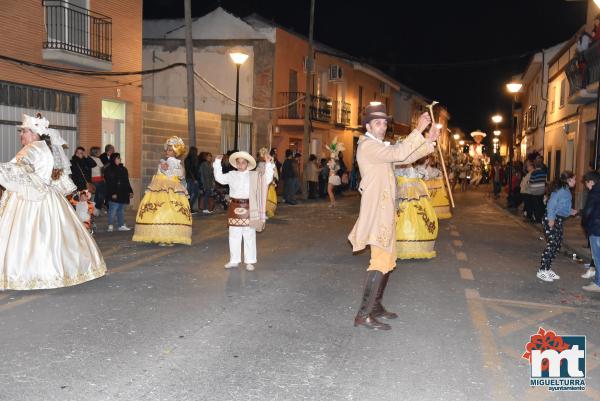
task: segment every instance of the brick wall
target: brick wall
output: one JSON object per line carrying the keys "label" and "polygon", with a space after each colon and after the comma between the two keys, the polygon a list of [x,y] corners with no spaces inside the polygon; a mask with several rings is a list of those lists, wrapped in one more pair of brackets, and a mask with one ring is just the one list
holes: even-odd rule
{"label": "brick wall", "polygon": [[[87,77],[55,72],[50,72],[0,61],[0,79],[12,82],[65,91],[79,94],[80,106],[78,126],[80,144],[87,148],[94,145],[100,145],[102,140],[101,133],[102,122],[101,113],[101,100],[112,100],[125,102],[127,106],[126,144],[127,150],[127,164],[135,191],[139,183],[141,168],[139,145],[141,138],[141,76],[117,77]],[[45,37],[44,10],[41,0],[2,0],[0,8],[0,54],[33,62],[69,68],[77,68],[71,65],[50,62],[42,58],[42,45]],[[112,71],[122,71],[141,70],[142,34],[142,0],[90,0],[90,10],[100,13],[112,18]],[[115,85],[130,83],[117,90]]]}
{"label": "brick wall", "polygon": [[[174,135],[181,137],[189,148],[189,134],[187,128],[187,109],[167,106],[143,102],[142,107],[142,143],[141,148],[143,188],[147,185],[157,169],[158,162],[163,155],[163,147],[167,138]],[[195,117],[196,127],[196,145],[200,152],[205,151],[217,156],[220,152],[221,134],[221,116],[217,114],[196,111]]]}

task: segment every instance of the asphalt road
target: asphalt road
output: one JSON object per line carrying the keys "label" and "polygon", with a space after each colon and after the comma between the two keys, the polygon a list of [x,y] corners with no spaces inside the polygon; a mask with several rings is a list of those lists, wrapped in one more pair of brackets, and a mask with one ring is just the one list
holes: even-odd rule
{"label": "asphalt road", "polygon": [[[96,238],[110,267],[108,276],[83,285],[58,290],[0,293],[0,400],[145,400],[419,400],[428,401],[441,400],[600,400],[600,362],[597,353],[600,342],[600,296],[582,293],[581,266],[562,256],[554,265],[562,280],[548,284],[535,279],[542,244],[539,233],[499,208],[482,191],[458,195],[454,219],[442,221],[436,260],[400,262],[392,275],[384,301],[387,307],[400,315],[390,332],[374,332],[353,326],[369,254],[353,255],[346,239],[357,215],[359,196],[345,196],[332,211],[325,202],[282,207],[258,239],[258,263],[254,272],[222,269],[228,255],[224,215],[195,216],[193,245],[164,248],[130,242],[131,233],[96,233]],[[587,391],[578,393],[556,393],[529,387],[530,366],[521,356],[528,341],[540,326],[564,334],[587,336]]]}

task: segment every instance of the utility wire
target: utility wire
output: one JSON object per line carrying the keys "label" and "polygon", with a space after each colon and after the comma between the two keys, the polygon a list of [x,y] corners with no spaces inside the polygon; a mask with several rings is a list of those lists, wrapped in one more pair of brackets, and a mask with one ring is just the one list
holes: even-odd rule
{"label": "utility wire", "polygon": [[[302,96],[297,99],[287,104],[279,106],[273,107],[261,107],[249,105],[238,101],[237,103],[241,106],[250,109],[254,110],[273,111],[284,109],[289,107],[297,103],[306,98],[306,96]],[[194,74],[196,78],[203,82],[216,92],[227,99],[235,103],[236,99],[233,98],[221,90],[205,78],[195,71],[194,70]]]}
{"label": "utility wire", "polygon": [[67,68],[48,65],[18,59],[0,54],[0,60],[50,71],[87,76],[118,76],[143,75],[157,73],[178,67],[185,67],[186,63],[174,63],[160,68],[135,71],[96,71],[76,69]]}

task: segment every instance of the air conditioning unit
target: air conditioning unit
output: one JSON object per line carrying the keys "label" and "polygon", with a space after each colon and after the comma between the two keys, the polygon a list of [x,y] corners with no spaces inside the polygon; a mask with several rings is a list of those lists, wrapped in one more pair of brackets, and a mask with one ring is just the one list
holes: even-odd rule
{"label": "air conditioning unit", "polygon": [[341,80],[343,76],[343,72],[341,67],[338,65],[330,65],[329,72],[329,80],[332,81],[337,81]]}
{"label": "air conditioning unit", "polygon": [[[306,56],[304,56],[303,61],[303,71],[305,74],[308,70],[308,57]],[[312,74],[315,74],[315,61],[317,61],[313,59],[313,63],[311,71]]]}

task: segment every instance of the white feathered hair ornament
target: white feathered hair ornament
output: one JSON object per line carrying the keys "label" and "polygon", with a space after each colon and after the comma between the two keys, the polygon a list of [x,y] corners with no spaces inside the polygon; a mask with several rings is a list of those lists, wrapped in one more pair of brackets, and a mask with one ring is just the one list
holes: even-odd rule
{"label": "white feathered hair ornament", "polygon": [[326,149],[330,152],[331,156],[330,157],[337,160],[340,152],[345,151],[345,147],[343,143],[338,143],[337,140],[337,135],[333,140],[331,144],[327,145],[325,145]]}

